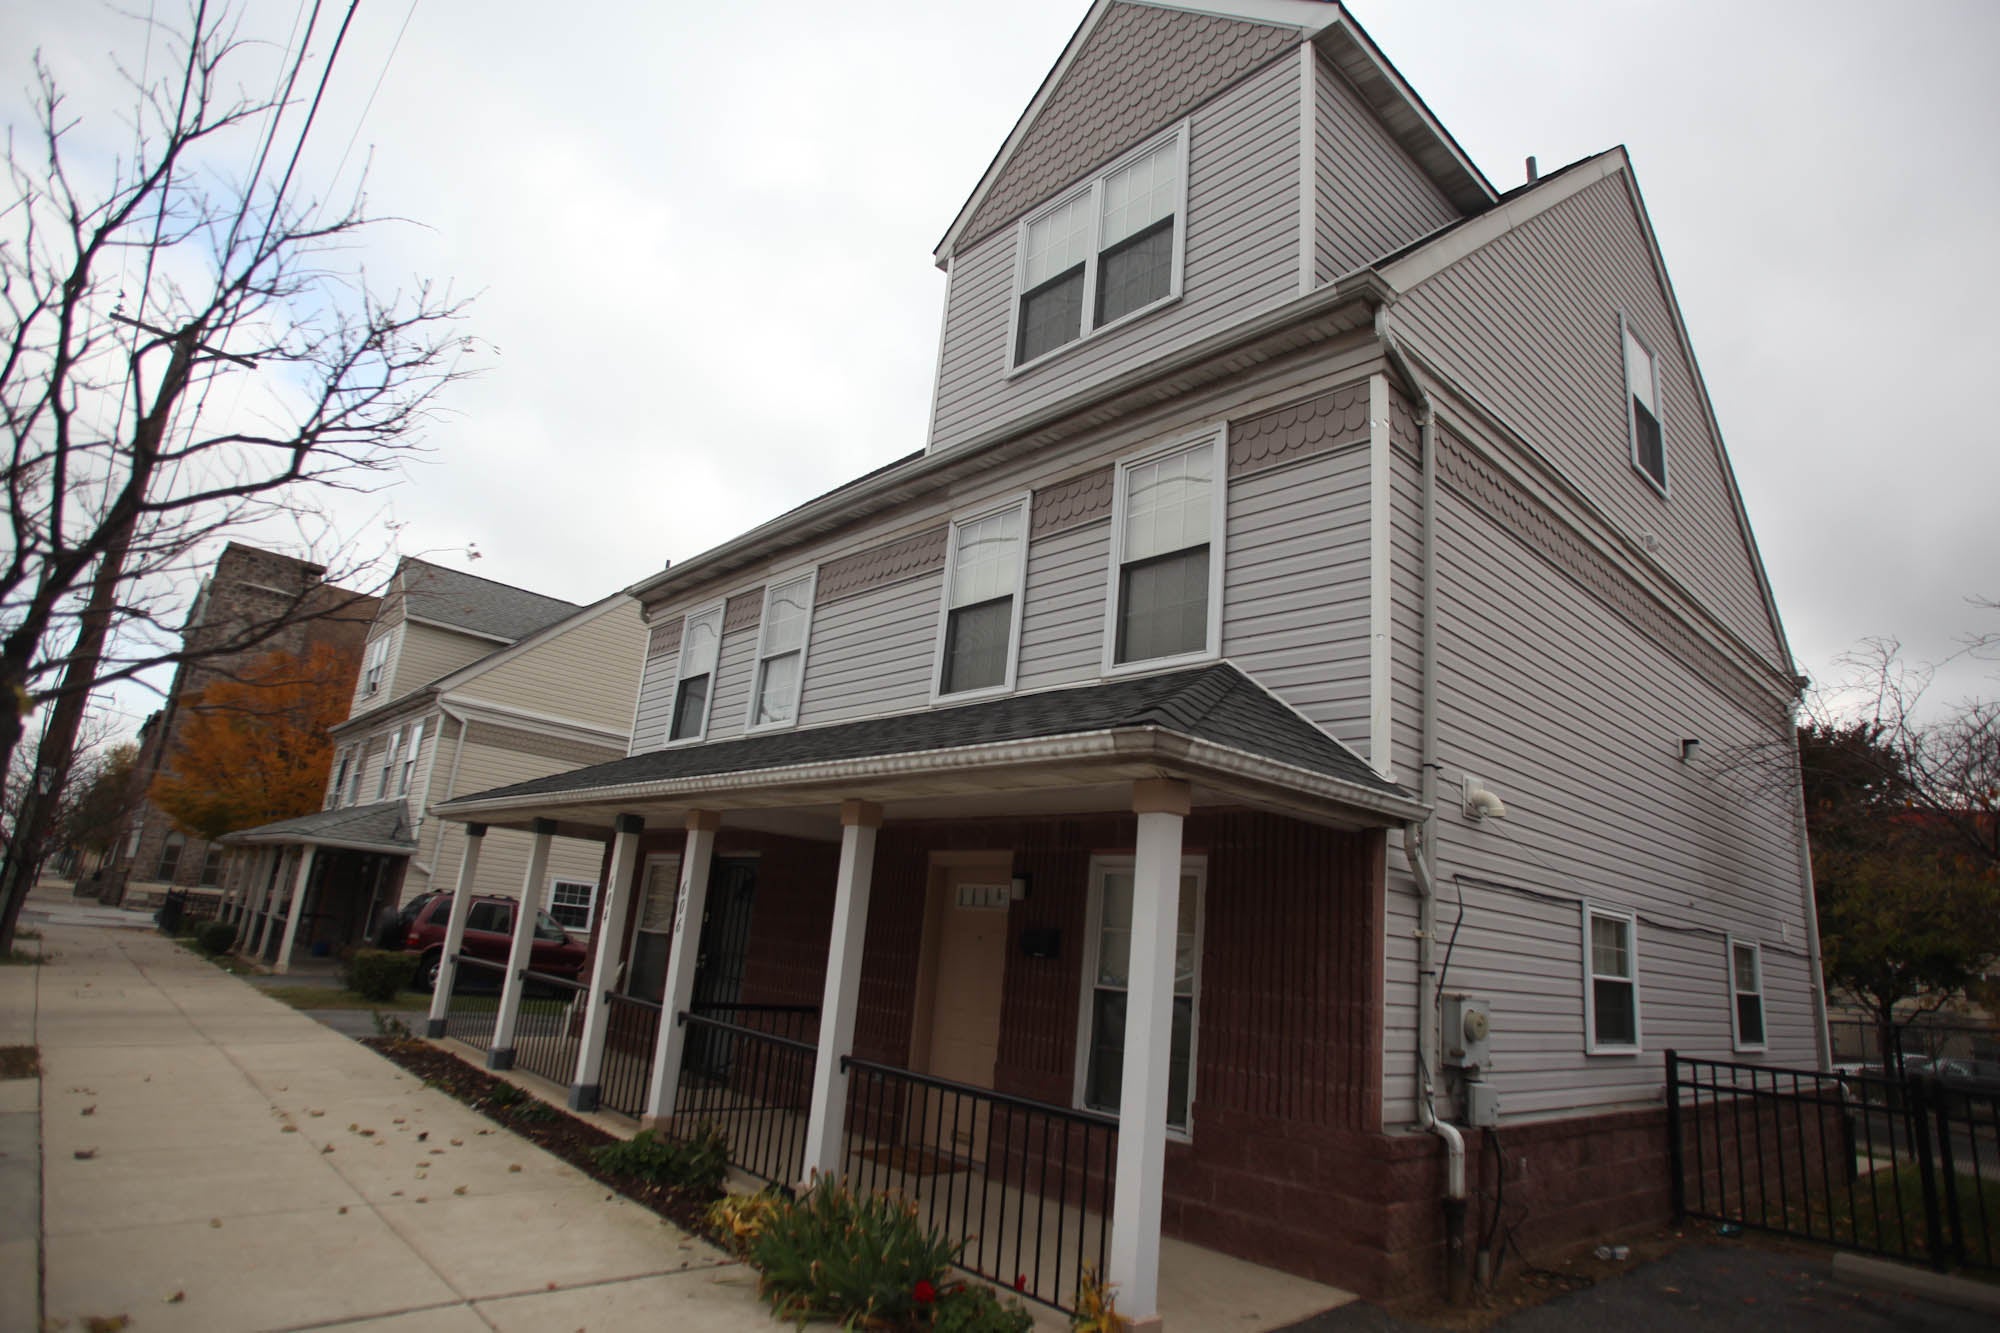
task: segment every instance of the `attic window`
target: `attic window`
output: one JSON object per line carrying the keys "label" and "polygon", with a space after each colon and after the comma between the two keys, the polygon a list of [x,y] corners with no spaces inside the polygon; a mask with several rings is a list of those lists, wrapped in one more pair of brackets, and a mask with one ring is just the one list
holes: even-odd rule
{"label": "attic window", "polygon": [[1022,221],[1018,237],[1013,364],[1022,367],[1060,348],[1178,295],[1183,258],[1187,127],[1183,124],[1166,137],[1127,155],[1108,170]]}
{"label": "attic window", "polygon": [[1633,465],[1664,494],[1668,488],[1656,359],[1621,318],[1627,393],[1629,438]]}
{"label": "attic window", "polygon": [[393,636],[393,629],[372,640],[367,646],[361,677],[361,694],[363,698],[374,695],[381,687]]}

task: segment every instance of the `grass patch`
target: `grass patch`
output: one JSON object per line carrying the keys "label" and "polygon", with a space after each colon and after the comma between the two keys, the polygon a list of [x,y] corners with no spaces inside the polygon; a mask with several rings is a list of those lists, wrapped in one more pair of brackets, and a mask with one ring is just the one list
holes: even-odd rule
{"label": "grass patch", "polygon": [[[1904,1161],[1893,1172],[1886,1162],[1876,1171],[1858,1176],[1850,1191],[1844,1187],[1814,1202],[1814,1230],[1824,1229],[1836,1242],[1907,1255],[1917,1259],[1928,1258],[1928,1237],[1921,1174],[1916,1162]],[[1961,1230],[1969,1250],[1976,1255],[1982,1250],[1995,1213],[2000,1213],[2000,1182],[1988,1182],[1973,1174],[1960,1171],[1953,1181]],[[1938,1182],[1938,1206],[1949,1237],[1945,1182],[1940,1171]],[[1987,1191],[1982,1219],[1982,1189]]]}
{"label": "grass patch", "polygon": [[258,987],[263,994],[296,1008],[308,1010],[339,1010],[405,1012],[423,1012],[429,1009],[429,996],[413,993],[404,993],[389,1001],[367,999],[348,991],[316,986]]}
{"label": "grass patch", "polygon": [[22,1079],[39,1077],[40,1072],[37,1047],[30,1045],[20,1046],[0,1046],[0,1079]]}

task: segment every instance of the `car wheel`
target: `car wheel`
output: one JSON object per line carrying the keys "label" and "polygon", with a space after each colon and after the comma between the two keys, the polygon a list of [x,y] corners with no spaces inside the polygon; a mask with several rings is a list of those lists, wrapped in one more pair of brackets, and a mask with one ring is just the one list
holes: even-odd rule
{"label": "car wheel", "polygon": [[416,982],[418,988],[425,993],[433,993],[438,982],[441,969],[441,950],[431,950],[422,955],[417,971]]}

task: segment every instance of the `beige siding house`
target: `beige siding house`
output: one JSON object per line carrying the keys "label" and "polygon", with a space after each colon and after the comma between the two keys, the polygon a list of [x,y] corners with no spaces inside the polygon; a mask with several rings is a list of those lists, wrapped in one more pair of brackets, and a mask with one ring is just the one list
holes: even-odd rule
{"label": "beige siding house", "polygon": [[[453,889],[466,850],[462,827],[429,817],[430,807],[452,796],[595,764],[626,752],[645,635],[636,603],[621,592],[585,608],[413,559],[403,561],[369,633],[352,713],[334,732],[337,750],[322,812],[233,835],[243,882],[230,907],[245,922],[247,945],[282,968],[301,955],[339,951],[362,941],[384,912],[429,891]],[[595,920],[603,847],[593,840],[557,839],[550,850],[539,891],[563,925],[587,937]],[[475,884],[478,893],[519,898],[529,863],[529,835],[500,830],[487,841]]]}
{"label": "beige siding house", "polygon": [[[1130,1314],[1172,1313],[1162,1234],[1379,1296],[1441,1285],[1502,1159],[1524,1246],[1552,1245],[1667,1216],[1665,1051],[1809,1069],[1826,1061],[1812,893],[1796,786],[1741,781],[1743,756],[1790,754],[1798,683],[1730,466],[1627,154],[1614,148],[1502,193],[1489,183],[1342,6],[1301,0],[1098,0],[935,251],[946,285],[934,413],[922,449],[631,588],[647,627],[630,752],[615,761],[432,802],[445,821],[607,844],[612,868],[581,1054],[562,1070],[576,1103],[686,1123],[752,1069],[784,1089],[744,1165],[789,1185],[815,1168],[903,1186],[1016,1181],[1002,1228],[1083,1218],[1079,1254],[1109,1271]],[[1060,1306],[1074,1297],[1072,1260],[1028,1266],[1005,1247],[980,1270]],[[745,1015],[810,1014],[785,1038]],[[511,1017],[480,1038],[512,1060]]]}

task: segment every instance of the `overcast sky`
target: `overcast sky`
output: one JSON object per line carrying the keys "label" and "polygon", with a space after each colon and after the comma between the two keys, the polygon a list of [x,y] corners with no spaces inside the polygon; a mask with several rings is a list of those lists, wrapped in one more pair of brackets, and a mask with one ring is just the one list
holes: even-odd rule
{"label": "overcast sky", "polygon": [[[473,572],[585,603],[923,444],[944,283],[929,254],[1087,7],[1084,0],[1017,0],[1004,6],[939,3],[573,5],[467,0],[368,0],[341,55],[305,166],[322,195],[351,189],[366,158],[373,209],[422,222],[377,232],[366,258],[378,286],[430,275],[478,296],[469,327],[494,348],[429,436],[435,452],[406,481],[347,515],[352,527],[394,521],[403,552],[480,550]],[[1881,5],[1667,0],[1358,0],[1351,9],[1499,189],[1519,184],[1528,153],[1546,170],[1622,142],[1630,149],[1800,666],[1822,679],[1859,639],[1894,634],[1919,658],[1942,659],[1963,633],[2000,627],[1967,599],[2000,597],[2000,458],[1985,399],[2000,360],[1993,218],[2000,215],[1999,6],[1988,0]],[[20,123],[29,49],[42,47],[91,133],[120,134],[106,52],[141,63],[136,26],[90,0],[14,0],[0,9],[6,119]],[[297,12],[294,0],[250,0],[244,26],[281,46]],[[1940,678],[1939,694],[1996,693],[1991,664],[1960,664]]]}

